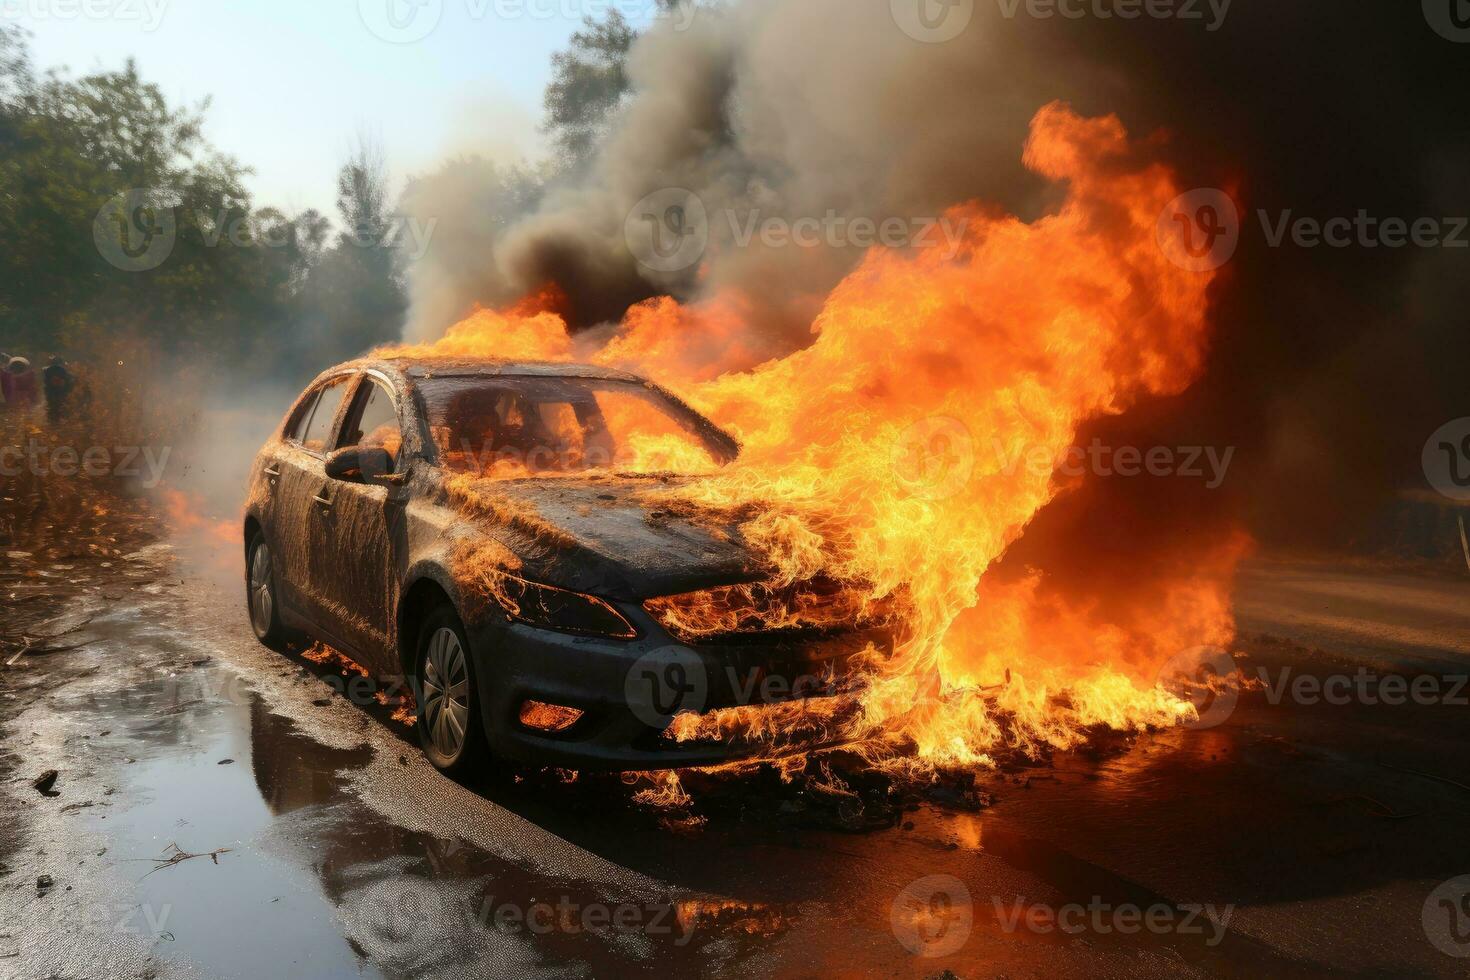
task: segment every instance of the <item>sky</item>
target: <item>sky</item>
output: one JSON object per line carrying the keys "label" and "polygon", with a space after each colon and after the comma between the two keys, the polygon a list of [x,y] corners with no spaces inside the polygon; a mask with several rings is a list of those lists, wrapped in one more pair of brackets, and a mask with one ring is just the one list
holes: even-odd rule
{"label": "sky", "polygon": [[426,172],[450,155],[478,153],[500,161],[536,157],[541,151],[541,100],[553,52],[562,49],[586,13],[600,18],[613,5],[637,25],[650,21],[654,0],[0,0],[0,18],[28,29],[37,68],[67,66],[75,74],[119,66],[130,56],[176,106],[212,98],[205,131],[212,145],[256,171],[247,181],[258,206],[272,205],[290,212],[313,207],[335,217],[335,174],[357,140],[364,136],[382,145],[397,190],[409,175]]}

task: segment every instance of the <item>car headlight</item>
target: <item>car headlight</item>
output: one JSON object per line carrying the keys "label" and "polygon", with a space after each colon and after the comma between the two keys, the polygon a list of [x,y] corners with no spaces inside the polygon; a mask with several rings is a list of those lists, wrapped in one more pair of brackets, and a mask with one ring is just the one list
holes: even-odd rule
{"label": "car headlight", "polygon": [[637,638],[637,631],[614,607],[600,598],[533,582],[505,575],[497,596],[506,612],[513,620],[537,627],[571,633],[627,639]]}

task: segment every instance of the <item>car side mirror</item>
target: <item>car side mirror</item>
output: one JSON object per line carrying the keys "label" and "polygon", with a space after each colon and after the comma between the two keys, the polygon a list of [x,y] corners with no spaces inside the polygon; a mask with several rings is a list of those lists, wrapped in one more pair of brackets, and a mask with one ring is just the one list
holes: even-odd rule
{"label": "car side mirror", "polygon": [[394,465],[392,457],[386,449],[378,448],[348,447],[333,452],[326,457],[325,474],[333,480],[346,481],[360,480],[364,482],[381,481],[391,476]]}

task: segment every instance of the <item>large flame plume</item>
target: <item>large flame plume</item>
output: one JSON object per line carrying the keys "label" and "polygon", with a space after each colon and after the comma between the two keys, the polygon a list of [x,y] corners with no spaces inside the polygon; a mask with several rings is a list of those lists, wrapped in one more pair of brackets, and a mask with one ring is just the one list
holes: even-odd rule
{"label": "large flame plume", "polygon": [[[964,232],[961,249],[876,249],[827,297],[805,349],[743,370],[761,346],[759,325],[744,321],[737,304],[718,298],[689,307],[661,298],[630,308],[617,334],[594,351],[567,333],[551,291],[506,311],[480,311],[434,344],[405,352],[599,361],[633,369],[669,386],[744,442],[741,459],[708,479],[668,491],[669,504],[739,519],[744,538],[768,561],[773,589],[819,579],[845,590],[843,609],[899,611],[900,648],[873,669],[856,711],[823,713],[875,758],[907,765],[984,766],[999,751],[1075,746],[1093,725],[1132,730],[1189,718],[1194,709],[1155,683],[1161,662],[1192,645],[1226,645],[1234,638],[1227,583],[1243,542],[1233,535],[1199,542],[1194,561],[1168,580],[1101,607],[1044,588],[1044,568],[1000,580],[986,575],[1042,509],[1068,488],[1066,481],[1026,460],[1062,458],[1088,420],[1124,412],[1141,400],[1179,394],[1200,375],[1207,353],[1209,272],[1189,271],[1170,261],[1156,239],[1160,213],[1183,190],[1148,145],[1131,142],[1117,117],[1085,119],[1054,103],[1037,112],[1023,156],[1027,167],[1065,191],[1053,211],[1030,223],[977,203],[957,204],[945,217]],[[797,705],[791,718],[741,709],[680,722],[680,736],[747,735],[796,726]]]}

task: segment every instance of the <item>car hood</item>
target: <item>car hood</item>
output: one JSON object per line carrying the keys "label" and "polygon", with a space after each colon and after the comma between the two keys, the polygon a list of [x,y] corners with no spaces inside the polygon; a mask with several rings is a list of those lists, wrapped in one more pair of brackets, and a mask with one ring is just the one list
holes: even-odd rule
{"label": "car hood", "polygon": [[486,489],[501,499],[510,518],[492,523],[493,533],[521,557],[528,577],[567,589],[632,601],[756,579],[761,572],[733,522],[723,526],[707,519],[696,521],[671,511],[652,498],[660,491],[696,482],[687,478],[607,478],[581,480],[561,479],[501,481]]}

